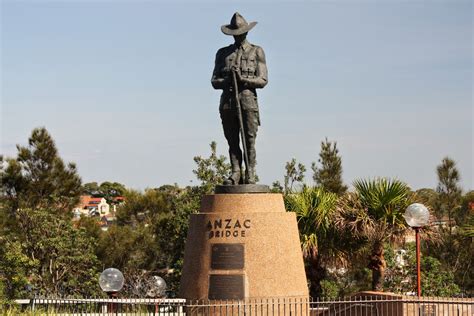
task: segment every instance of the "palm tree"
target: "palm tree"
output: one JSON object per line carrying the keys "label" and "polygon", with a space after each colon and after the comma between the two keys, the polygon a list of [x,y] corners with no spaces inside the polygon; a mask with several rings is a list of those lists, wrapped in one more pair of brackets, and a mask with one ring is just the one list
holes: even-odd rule
{"label": "palm tree", "polygon": [[310,187],[304,186],[301,192],[287,194],[285,197],[285,205],[287,210],[295,212],[297,218],[301,244],[303,253],[306,263],[306,273],[310,283],[310,296],[317,297],[321,295],[321,286],[320,282],[326,277],[328,266],[336,266],[344,263],[349,254],[351,240],[337,224],[338,207],[337,209],[338,196],[319,187]]}
{"label": "palm tree", "polygon": [[353,183],[356,193],[346,201],[346,212],[353,215],[353,219],[351,225],[351,230],[366,237],[371,247],[369,262],[368,268],[372,270],[372,290],[382,290],[386,264],[384,256],[384,244],[388,242],[392,243],[403,238],[406,232],[407,225],[403,217],[406,208],[410,203],[411,191],[407,184],[401,181],[382,178],[370,180],[357,180]]}

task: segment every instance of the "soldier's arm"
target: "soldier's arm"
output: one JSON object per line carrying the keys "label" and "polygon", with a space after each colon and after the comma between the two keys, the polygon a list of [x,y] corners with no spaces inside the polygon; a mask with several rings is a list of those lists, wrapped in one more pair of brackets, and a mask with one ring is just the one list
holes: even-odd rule
{"label": "soldier's arm", "polygon": [[222,53],[222,49],[220,49],[216,54],[215,62],[215,66],[213,72],[211,80],[211,83],[214,89],[224,89],[226,88],[228,84],[228,80],[227,78],[223,78],[220,73],[220,69],[222,68],[222,59],[221,57]]}
{"label": "soldier's arm", "polygon": [[257,76],[254,78],[241,78],[241,80],[245,87],[252,88],[261,88],[265,87],[268,81],[268,77],[266,61],[264,52],[262,48],[258,47],[256,52],[257,62]]}

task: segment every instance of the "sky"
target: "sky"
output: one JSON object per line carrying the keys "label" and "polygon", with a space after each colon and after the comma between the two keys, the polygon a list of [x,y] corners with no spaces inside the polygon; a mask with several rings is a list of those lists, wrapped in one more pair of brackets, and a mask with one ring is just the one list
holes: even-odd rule
{"label": "sky", "polygon": [[210,79],[216,50],[232,43],[232,38],[221,33],[220,26],[229,23],[232,14],[238,10],[249,22],[259,21],[247,39],[265,50],[269,74],[269,84],[258,92],[261,124],[257,139],[257,172],[263,184],[283,179],[285,163],[293,158],[307,166],[306,183],[312,183],[311,162],[317,161],[322,139],[336,141],[342,158],[344,181],[348,184],[359,178],[390,177],[405,181],[414,189],[437,186],[436,167],[446,155],[454,159],[461,174],[461,185],[466,191],[474,188],[473,142],[473,1],[421,1],[409,0],[349,1],[137,1],[87,0],[81,1],[1,0],[1,154],[12,157],[16,155],[16,144],[25,145],[33,128],[43,126],[51,133],[64,160],[76,163],[83,182],[117,181],[137,190],[175,183],[181,186],[198,183],[192,171],[195,167],[194,155],[209,156],[211,141],[217,141],[218,154],[228,155],[218,111],[220,91],[211,89]]}

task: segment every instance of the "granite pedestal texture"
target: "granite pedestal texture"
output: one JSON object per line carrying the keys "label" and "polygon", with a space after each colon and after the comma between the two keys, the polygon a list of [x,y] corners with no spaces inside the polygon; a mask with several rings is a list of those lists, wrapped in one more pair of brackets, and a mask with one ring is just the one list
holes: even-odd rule
{"label": "granite pedestal texture", "polygon": [[185,249],[184,264],[181,280],[180,297],[190,300],[246,300],[258,298],[308,298],[308,290],[295,213],[285,211],[282,194],[254,193],[234,194],[215,194],[203,196],[200,213],[191,215],[189,229]]}

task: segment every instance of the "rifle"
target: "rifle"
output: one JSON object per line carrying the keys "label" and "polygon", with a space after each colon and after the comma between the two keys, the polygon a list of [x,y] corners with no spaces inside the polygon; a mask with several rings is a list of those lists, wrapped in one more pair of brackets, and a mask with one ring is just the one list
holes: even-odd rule
{"label": "rifle", "polygon": [[[247,170],[249,165],[248,158],[247,149],[245,137],[245,132],[243,123],[243,119],[239,96],[238,86],[236,76],[236,71],[232,70],[233,81],[235,93],[236,106],[240,128],[240,132],[243,150],[244,152],[244,156],[245,166]],[[244,183],[247,181],[247,177],[245,175],[244,180],[245,178]]]}

